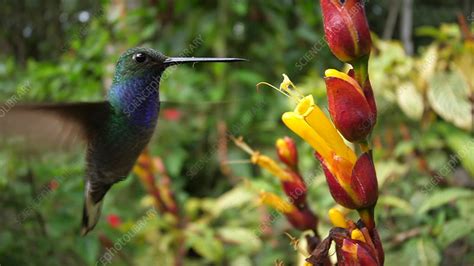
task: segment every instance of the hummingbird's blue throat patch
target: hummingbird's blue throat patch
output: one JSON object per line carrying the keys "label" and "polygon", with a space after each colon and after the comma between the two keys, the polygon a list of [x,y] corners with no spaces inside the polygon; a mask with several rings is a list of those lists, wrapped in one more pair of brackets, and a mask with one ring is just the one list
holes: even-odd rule
{"label": "hummingbird's blue throat patch", "polygon": [[159,76],[149,74],[141,77],[130,78],[119,83],[113,84],[109,94],[109,100],[116,111],[121,112],[133,125],[149,127],[154,127],[158,116],[160,104],[159,103],[159,95],[158,88],[160,80],[160,76]]}

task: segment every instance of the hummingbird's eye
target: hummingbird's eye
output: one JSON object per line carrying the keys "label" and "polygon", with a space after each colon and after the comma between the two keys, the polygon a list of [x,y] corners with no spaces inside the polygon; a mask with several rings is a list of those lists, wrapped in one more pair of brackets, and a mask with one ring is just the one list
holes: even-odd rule
{"label": "hummingbird's eye", "polygon": [[143,53],[137,53],[133,55],[132,59],[138,63],[142,63],[146,61],[147,59],[147,55]]}

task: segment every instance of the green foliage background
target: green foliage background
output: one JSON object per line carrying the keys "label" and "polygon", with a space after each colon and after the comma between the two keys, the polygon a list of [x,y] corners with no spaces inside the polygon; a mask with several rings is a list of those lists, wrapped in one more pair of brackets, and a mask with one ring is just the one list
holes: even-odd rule
{"label": "green foliage background", "polygon": [[[161,95],[165,103],[156,135],[150,146],[151,153],[163,159],[182,210],[191,222],[185,230],[186,240],[185,265],[272,265],[277,259],[295,266],[299,259],[283,232],[298,233],[291,230],[284,218],[277,215],[269,230],[260,230],[263,216],[275,214],[259,207],[255,200],[260,189],[280,192],[277,180],[247,163],[222,164],[223,160],[238,161],[249,159],[229,142],[225,160],[219,154],[219,127],[225,125],[228,133],[243,136],[252,147],[273,156],[274,141],[281,136],[292,135],[280,121],[281,114],[294,106],[291,101],[269,89],[255,90],[255,84],[263,80],[278,85],[284,72],[306,93],[313,93],[322,107],[326,104],[324,84],[321,78],[326,68],[343,68],[323,43],[322,21],[317,1],[119,1],[107,2],[85,1],[22,1],[2,3],[0,37],[0,102],[12,99],[23,102],[93,101],[102,99],[110,83],[114,64],[121,52],[137,45],[155,48],[170,56],[236,56],[251,59],[247,64],[182,66],[176,69],[161,83]],[[374,135],[376,163],[381,192],[377,215],[389,265],[472,265],[474,261],[474,211],[472,203],[474,196],[474,144],[471,109],[472,103],[472,61],[458,62],[470,54],[463,45],[459,28],[453,23],[461,2],[416,1],[415,16],[417,56],[408,58],[399,43],[377,40],[371,64],[371,71],[380,114]],[[143,217],[149,207],[147,194],[134,174],[113,188],[107,197],[102,218],[94,232],[86,237],[78,237],[82,204],[84,159],[80,150],[67,153],[25,154],[13,148],[0,152],[0,265],[94,265],[105,249],[104,238],[114,242]],[[152,219],[113,259],[113,265],[172,265],[177,236],[168,216]],[[309,146],[297,139],[303,173],[314,181],[309,185],[311,207],[321,218],[321,232],[327,232],[330,226],[325,213],[334,204]],[[376,35],[382,33],[389,1],[370,2],[367,8],[370,23]],[[105,218],[112,214],[119,216],[123,222],[119,228],[112,228]],[[179,111],[179,122],[163,117],[165,110]],[[81,12],[87,12],[88,18],[81,22]]]}

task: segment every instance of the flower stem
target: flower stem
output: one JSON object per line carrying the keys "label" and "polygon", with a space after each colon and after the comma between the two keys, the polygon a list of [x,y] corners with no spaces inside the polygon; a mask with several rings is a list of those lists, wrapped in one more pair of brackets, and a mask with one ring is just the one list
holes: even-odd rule
{"label": "flower stem", "polygon": [[371,207],[360,209],[357,210],[361,219],[364,223],[365,225],[370,231],[374,229],[372,228],[375,228],[374,211],[374,207],[376,206],[373,206]]}
{"label": "flower stem", "polygon": [[361,58],[354,60],[351,64],[353,67],[356,81],[361,85],[359,86],[364,86],[365,83],[368,78],[368,69],[369,55],[368,55]]}
{"label": "flower stem", "polygon": [[369,141],[362,141],[364,142],[359,142],[359,147],[360,145],[361,152],[365,153],[370,151],[370,146],[368,142]]}

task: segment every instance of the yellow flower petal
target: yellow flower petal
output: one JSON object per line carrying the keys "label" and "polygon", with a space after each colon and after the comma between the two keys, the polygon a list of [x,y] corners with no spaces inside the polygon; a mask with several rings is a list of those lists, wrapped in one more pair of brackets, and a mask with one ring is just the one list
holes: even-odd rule
{"label": "yellow flower petal", "polygon": [[298,135],[303,139],[309,144],[324,158],[331,158],[333,153],[331,149],[328,146],[325,140],[315,131],[311,127],[305,120],[303,116],[298,114],[294,112],[287,112],[283,114],[282,119],[286,126],[291,130]]}
{"label": "yellow flower petal", "polygon": [[280,197],[275,194],[268,192],[263,192],[263,190],[260,194],[260,199],[262,203],[268,206],[273,208],[282,213],[287,214],[292,212],[296,210],[294,206]]}
{"label": "yellow flower petal", "polygon": [[361,241],[365,243],[366,241],[364,236],[362,232],[358,229],[354,229],[351,233],[351,239],[357,240]]}
{"label": "yellow flower petal", "polygon": [[347,228],[349,227],[345,217],[343,213],[337,209],[335,208],[331,208],[328,213],[329,218],[332,224],[336,227]]}
{"label": "yellow flower petal", "polygon": [[[309,95],[304,98],[297,107],[296,110],[302,112],[301,114],[305,116],[305,119],[308,123],[327,143],[330,148],[333,149],[336,154],[353,163],[356,161],[356,156],[352,149],[347,146],[335,127],[329,119],[319,107],[315,105],[313,96]],[[309,106],[306,111],[302,108],[306,108],[309,104]]]}

